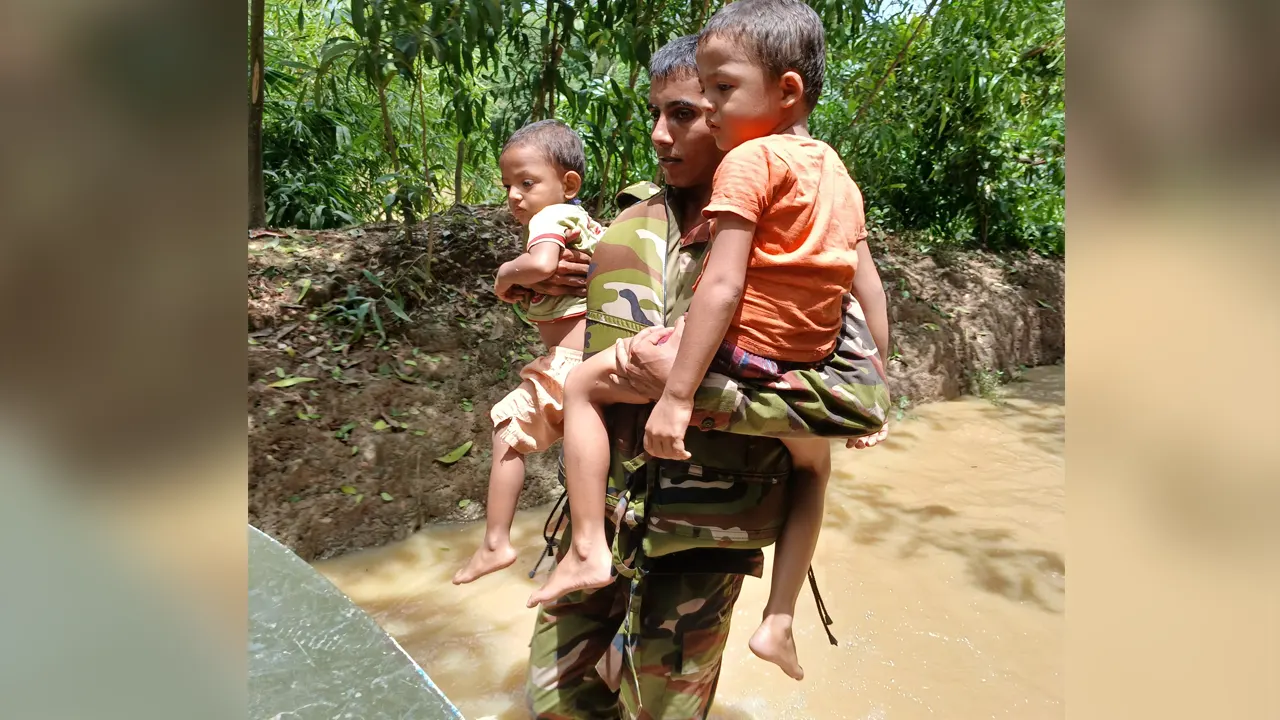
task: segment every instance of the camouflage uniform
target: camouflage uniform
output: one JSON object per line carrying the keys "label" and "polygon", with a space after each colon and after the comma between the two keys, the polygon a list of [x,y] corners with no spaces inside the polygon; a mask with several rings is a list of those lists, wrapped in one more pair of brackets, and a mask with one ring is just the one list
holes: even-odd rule
{"label": "camouflage uniform", "polygon": [[[713,698],[732,612],[744,575],[762,576],[763,556],[760,549],[774,542],[785,519],[790,458],[778,437],[794,435],[855,436],[878,432],[890,405],[880,361],[860,309],[850,296],[842,337],[835,354],[817,369],[792,371],[770,385],[748,385],[710,374],[695,398],[695,422],[685,439],[691,462],[651,461],[636,469],[648,407],[618,405],[607,409],[612,448],[606,500],[617,577],[612,585],[595,591],[573,593],[540,611],[532,640],[527,691],[534,715],[549,720],[612,718],[680,720],[705,717]],[[674,217],[657,187],[645,183],[623,191],[639,202],[619,215],[595,249],[589,286],[586,355],[610,349],[620,339],[651,325],[669,325],[688,309],[709,239],[704,233],[681,238]],[[562,553],[568,545],[569,529],[559,543]]]}

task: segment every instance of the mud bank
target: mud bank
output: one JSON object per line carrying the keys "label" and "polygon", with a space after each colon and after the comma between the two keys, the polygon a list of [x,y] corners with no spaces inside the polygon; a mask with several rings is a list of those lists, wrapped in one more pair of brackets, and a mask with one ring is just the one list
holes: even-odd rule
{"label": "mud bank", "polygon": [[[248,365],[249,521],[311,561],[406,538],[428,522],[482,519],[489,458],[489,409],[517,382],[519,369],[541,351],[535,331],[491,294],[491,280],[499,263],[518,252],[518,228],[499,208],[463,207],[415,227],[410,238],[395,225],[384,224],[337,232],[289,232],[252,238],[248,245]],[[1060,362],[1064,351],[1064,268],[1061,260],[976,253],[921,254],[889,237],[873,246],[889,297],[895,351],[890,356],[891,388],[901,407],[983,390],[1025,367]],[[522,508],[546,503],[555,491],[555,450],[530,459]],[[455,462],[450,455],[470,441],[471,447]]]}

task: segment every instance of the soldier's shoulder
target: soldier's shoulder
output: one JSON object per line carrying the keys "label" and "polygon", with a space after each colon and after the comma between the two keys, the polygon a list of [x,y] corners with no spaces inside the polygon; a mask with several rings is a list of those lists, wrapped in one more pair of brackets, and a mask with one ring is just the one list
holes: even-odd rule
{"label": "soldier's shoulder", "polygon": [[666,215],[665,198],[665,193],[660,191],[644,199],[634,202],[621,211],[613,221],[613,225],[633,219],[646,218],[658,218],[665,219]]}

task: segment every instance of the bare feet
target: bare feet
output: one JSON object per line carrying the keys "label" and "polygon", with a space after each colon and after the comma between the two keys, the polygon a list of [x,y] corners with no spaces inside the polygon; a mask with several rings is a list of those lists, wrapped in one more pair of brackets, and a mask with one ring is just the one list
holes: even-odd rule
{"label": "bare feet", "polygon": [[793,618],[788,615],[776,614],[765,616],[761,624],[749,641],[749,647],[756,656],[778,666],[789,676],[796,680],[803,680],[804,672],[799,663],[792,632]]}
{"label": "bare feet", "polygon": [[494,543],[485,542],[473,555],[465,567],[457,571],[452,580],[453,584],[457,585],[469,583],[483,576],[512,565],[517,558],[517,553],[508,540]]}
{"label": "bare feet", "polygon": [[607,545],[600,545],[582,552],[574,546],[557,563],[546,583],[531,595],[526,606],[531,608],[553,601],[571,592],[579,590],[599,588],[608,585],[612,579],[612,553]]}

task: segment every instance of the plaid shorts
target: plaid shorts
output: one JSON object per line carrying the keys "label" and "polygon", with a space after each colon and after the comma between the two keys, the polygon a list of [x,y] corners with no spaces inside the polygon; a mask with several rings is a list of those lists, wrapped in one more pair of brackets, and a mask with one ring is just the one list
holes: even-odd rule
{"label": "plaid shorts", "polygon": [[780,361],[751,353],[726,341],[721,343],[715,354],[709,369],[712,372],[724,375],[737,380],[768,382],[779,381],[785,373],[795,370],[810,369],[823,363],[801,363]]}

